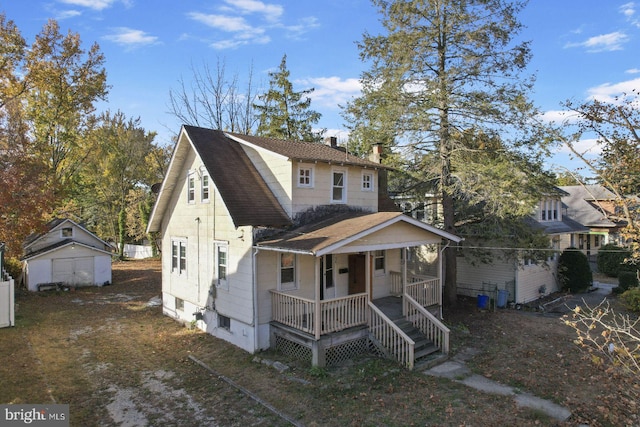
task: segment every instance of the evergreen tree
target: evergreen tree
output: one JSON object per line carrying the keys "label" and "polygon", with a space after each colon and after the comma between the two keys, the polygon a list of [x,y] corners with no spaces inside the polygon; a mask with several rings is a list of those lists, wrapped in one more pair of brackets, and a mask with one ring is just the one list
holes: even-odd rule
{"label": "evergreen tree", "polygon": [[[359,46],[362,60],[371,65],[362,75],[363,95],[348,105],[345,112],[357,144],[382,143],[402,153],[416,185],[423,183],[433,184],[441,198],[444,230],[454,233],[463,231],[462,226],[485,221],[487,217],[500,221],[514,222],[522,219],[524,213],[530,213],[539,196],[538,187],[549,178],[542,171],[538,156],[545,152],[538,145],[545,140],[533,122],[537,112],[528,97],[533,85],[533,78],[524,74],[531,55],[528,43],[513,41],[522,28],[515,15],[525,6],[523,1],[489,0],[371,0],[380,9],[385,35],[365,34]],[[445,301],[453,305],[457,297],[455,248],[448,248],[445,252]],[[483,209],[470,217],[458,216],[454,201]]]}
{"label": "evergreen tree", "polygon": [[293,91],[293,86],[289,78],[290,74],[286,64],[286,55],[284,55],[277,71],[269,73],[270,78],[269,91],[257,97],[263,103],[253,105],[259,113],[259,123],[257,131],[258,136],[268,137],[281,139],[313,142],[321,140],[324,131],[314,132],[312,126],[319,121],[321,114],[310,109],[311,99],[307,96],[313,92],[313,88],[297,92]]}

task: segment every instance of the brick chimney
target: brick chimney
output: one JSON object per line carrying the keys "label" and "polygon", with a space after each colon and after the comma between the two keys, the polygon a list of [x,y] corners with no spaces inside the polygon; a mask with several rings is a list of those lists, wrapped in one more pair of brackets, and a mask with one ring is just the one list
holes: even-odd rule
{"label": "brick chimney", "polygon": [[381,163],[382,159],[382,145],[381,143],[377,143],[372,145],[372,151],[369,156],[369,160],[376,163]]}
{"label": "brick chimney", "polygon": [[329,136],[331,137],[326,137],[324,140],[325,144],[331,147],[332,148],[337,148],[337,137],[333,136]]}

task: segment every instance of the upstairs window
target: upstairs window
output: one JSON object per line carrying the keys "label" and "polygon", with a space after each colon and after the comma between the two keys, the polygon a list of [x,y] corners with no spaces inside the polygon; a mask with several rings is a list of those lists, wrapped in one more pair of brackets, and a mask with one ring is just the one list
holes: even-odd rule
{"label": "upstairs window", "polygon": [[334,203],[346,203],[346,176],[345,172],[341,171],[333,171],[332,176],[332,188],[331,201]]}
{"label": "upstairs window", "polygon": [[363,172],[362,177],[362,191],[373,191],[374,189],[374,177],[373,173],[369,172]]}
{"label": "upstairs window", "polygon": [[540,204],[539,209],[540,213],[539,218],[542,221],[559,221],[562,219],[560,210],[561,208],[561,201],[558,199],[544,199]]}
{"label": "upstairs window", "polygon": [[215,262],[217,278],[217,282],[218,286],[226,287],[228,284],[227,280],[228,270],[228,244],[225,242],[216,242],[215,245]]}
{"label": "upstairs window", "polygon": [[195,175],[192,171],[188,174],[187,181],[187,199],[188,203],[194,203],[195,201]]}
{"label": "upstairs window", "polygon": [[203,169],[202,173],[201,184],[201,201],[204,202],[208,202],[210,197],[210,178],[207,171]]}
{"label": "upstairs window", "polygon": [[71,227],[65,227],[61,229],[61,237],[64,238],[69,238],[73,237],[73,228]]}
{"label": "upstairs window", "polygon": [[313,183],[313,168],[309,166],[300,166],[298,170],[298,187],[307,188],[312,188],[314,184]]}

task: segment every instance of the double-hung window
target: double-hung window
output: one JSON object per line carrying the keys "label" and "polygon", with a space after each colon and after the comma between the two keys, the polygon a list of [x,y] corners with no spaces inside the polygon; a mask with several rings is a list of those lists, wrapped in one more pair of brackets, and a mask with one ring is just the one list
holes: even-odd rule
{"label": "double-hung window", "polygon": [[374,254],[374,268],[376,272],[377,273],[384,273],[385,269],[385,251],[383,250],[376,250]]}
{"label": "double-hung window", "polygon": [[215,282],[216,286],[221,288],[228,289],[228,278],[229,256],[229,247],[228,242],[224,241],[216,241],[214,244],[214,248]]}
{"label": "double-hung window", "polygon": [[289,253],[280,253],[280,259],[279,274],[280,290],[289,290],[296,289],[296,258],[295,254]]}
{"label": "double-hung window", "polygon": [[195,174],[194,172],[190,172],[187,177],[187,202],[190,203],[195,203]]}
{"label": "double-hung window", "polygon": [[346,190],[347,192],[346,183],[346,173],[343,171],[334,170],[332,173],[332,184],[331,203],[346,203]]}
{"label": "double-hung window", "polygon": [[171,271],[175,273],[182,274],[186,273],[187,249],[186,245],[186,241],[182,240],[172,240],[172,266]]}
{"label": "double-hung window", "polygon": [[210,177],[205,168],[201,169],[201,201],[204,202],[208,202],[210,197]]}

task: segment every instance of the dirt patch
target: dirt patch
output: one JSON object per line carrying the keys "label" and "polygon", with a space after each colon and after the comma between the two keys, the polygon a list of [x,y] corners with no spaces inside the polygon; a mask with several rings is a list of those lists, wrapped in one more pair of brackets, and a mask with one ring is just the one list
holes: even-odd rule
{"label": "dirt patch", "polygon": [[[452,330],[452,352],[467,356],[466,365],[474,372],[567,407],[573,414],[568,423],[558,424],[538,412],[518,406],[512,398],[479,392],[447,379],[429,377],[418,371],[409,372],[388,361],[367,357],[333,369],[315,369],[267,351],[257,357],[199,331],[191,331],[161,313],[160,263],[156,260],[114,263],[113,286],[37,293],[19,293],[17,298],[16,327],[0,329],[0,403],[69,403],[72,426],[153,426],[157,425],[284,426],[290,423],[191,360],[193,356],[298,422],[306,426],[507,425],[638,425],[639,381],[593,365],[585,353],[573,344],[573,332],[559,320],[560,313],[540,312],[531,307],[521,310],[478,311],[473,300],[463,300],[457,309],[445,311],[445,319]],[[275,369],[274,365],[290,369]]]}

